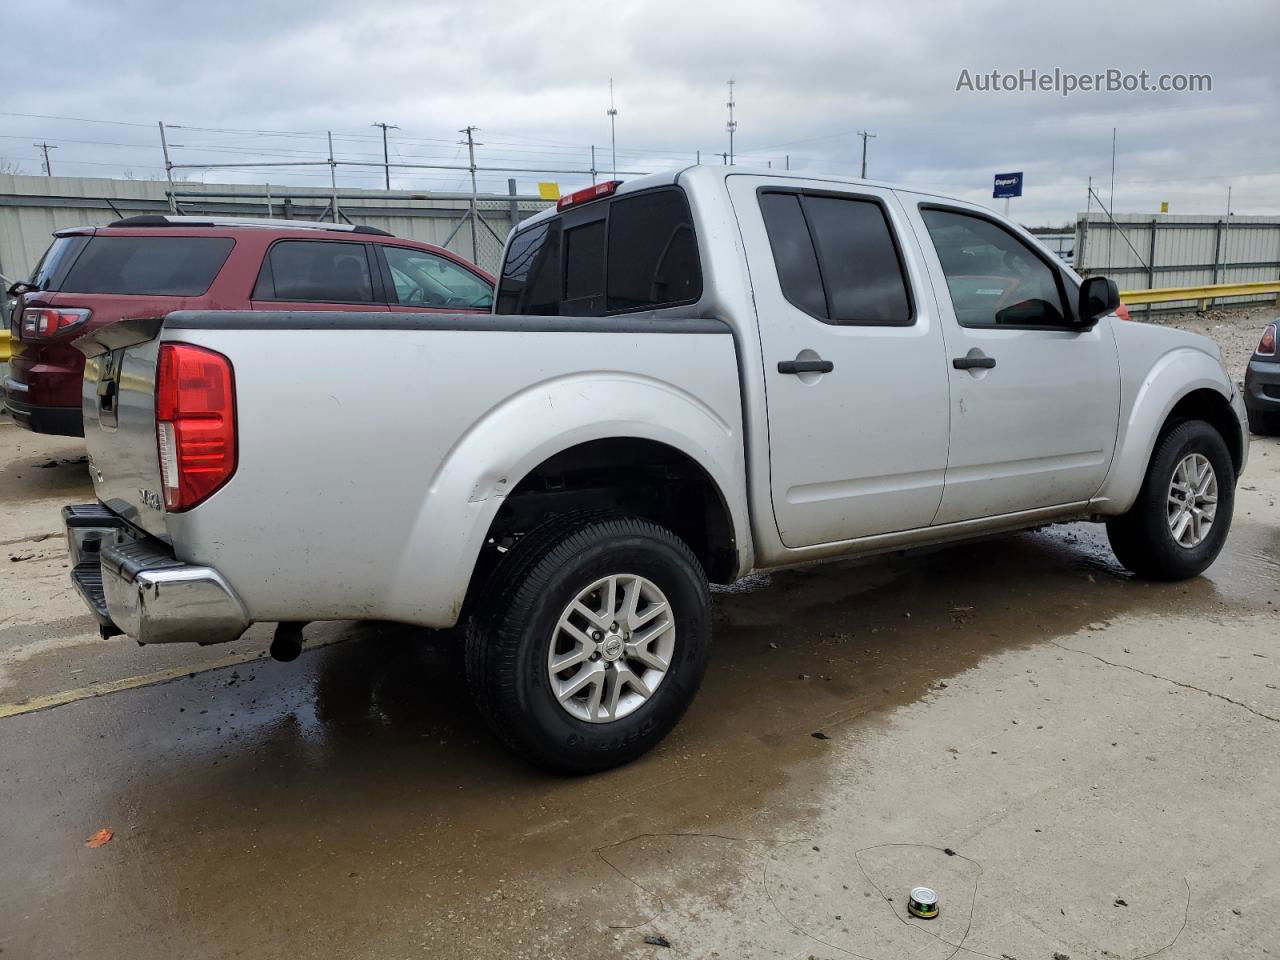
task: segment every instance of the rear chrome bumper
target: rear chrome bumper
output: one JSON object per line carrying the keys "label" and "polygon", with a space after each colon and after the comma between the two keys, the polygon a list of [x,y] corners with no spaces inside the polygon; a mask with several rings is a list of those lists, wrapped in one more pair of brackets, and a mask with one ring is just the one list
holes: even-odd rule
{"label": "rear chrome bumper", "polygon": [[213,568],[185,563],[175,558],[172,549],[161,541],[136,533],[117,516],[99,504],[65,506],[63,514],[72,566],[72,582],[100,623],[104,635],[123,633],[144,644],[183,642],[212,644],[236,640],[251,623],[242,602],[224,578]]}

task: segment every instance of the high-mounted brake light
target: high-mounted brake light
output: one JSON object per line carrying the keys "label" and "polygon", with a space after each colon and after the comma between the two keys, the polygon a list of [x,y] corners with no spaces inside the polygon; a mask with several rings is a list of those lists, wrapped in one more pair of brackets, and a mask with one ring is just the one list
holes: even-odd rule
{"label": "high-mounted brake light", "polygon": [[1274,356],[1276,352],[1277,326],[1275,323],[1271,323],[1265,329],[1257,347],[1255,353],[1261,356]]}
{"label": "high-mounted brake light", "polygon": [[562,211],[578,205],[611,195],[616,191],[623,181],[613,180],[596,184],[590,187],[582,189],[561,197],[557,203],[557,212]]}
{"label": "high-mounted brake light", "polygon": [[19,337],[25,340],[49,339],[85,324],[91,315],[89,309],[76,309],[33,307],[22,308],[19,326]]}
{"label": "high-mounted brake light", "polygon": [[157,441],[165,506],[171,513],[188,510],[208,498],[231,478],[237,466],[237,437],[233,371],[230,361],[220,353],[184,344],[162,344],[158,356],[155,402]]}

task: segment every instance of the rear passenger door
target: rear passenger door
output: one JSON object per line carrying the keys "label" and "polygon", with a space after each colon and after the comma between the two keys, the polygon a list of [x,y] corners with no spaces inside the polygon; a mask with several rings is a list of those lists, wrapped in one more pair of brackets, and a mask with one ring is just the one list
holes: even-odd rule
{"label": "rear passenger door", "polygon": [[358,310],[387,311],[381,278],[367,243],[335,240],[281,239],[271,245],[264,259],[252,294],[253,308],[263,310]]}
{"label": "rear passenger door", "polygon": [[927,274],[903,211],[893,192],[866,187],[834,189],[737,175],[728,180],[746,251],[761,337],[769,431],[770,481],[776,524],[783,544],[796,548],[929,526],[941,501],[948,445],[948,392],[944,348],[933,299],[922,295]]}

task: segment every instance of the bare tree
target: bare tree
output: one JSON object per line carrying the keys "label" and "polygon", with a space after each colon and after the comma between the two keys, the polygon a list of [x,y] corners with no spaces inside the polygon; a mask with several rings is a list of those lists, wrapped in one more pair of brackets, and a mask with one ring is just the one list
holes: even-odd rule
{"label": "bare tree", "polygon": [[20,175],[24,174],[24,170],[19,162],[10,160],[0,160],[0,174],[9,175]]}

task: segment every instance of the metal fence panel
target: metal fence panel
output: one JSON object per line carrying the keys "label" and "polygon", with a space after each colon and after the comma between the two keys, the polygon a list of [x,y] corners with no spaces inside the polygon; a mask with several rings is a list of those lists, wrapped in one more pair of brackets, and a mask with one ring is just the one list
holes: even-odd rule
{"label": "metal fence panel", "polygon": [[[165,181],[135,181],[86,178],[0,175],[0,273],[17,278],[28,276],[57,229],[107,223],[122,217],[170,212]],[[475,207],[481,220],[473,247],[469,216],[472,198],[469,194],[339,189],[339,219],[380,228],[400,237],[441,245],[496,274],[504,240],[513,225],[552,204],[537,197],[478,194]],[[332,192],[326,189],[298,187],[270,188],[258,185],[178,183],[175,191],[181,214],[326,220],[332,217]]]}
{"label": "metal fence panel", "polygon": [[[1233,282],[1262,282],[1280,279],[1280,218],[1261,216],[1212,216],[1115,214],[1114,221],[1102,211],[1077,216],[1074,268],[1083,275],[1099,274],[1113,277],[1122,291],[1127,291]],[[1220,298],[1213,303],[1226,304],[1274,302],[1272,295]],[[1166,305],[1160,309],[1186,309],[1196,306],[1194,301]]]}

